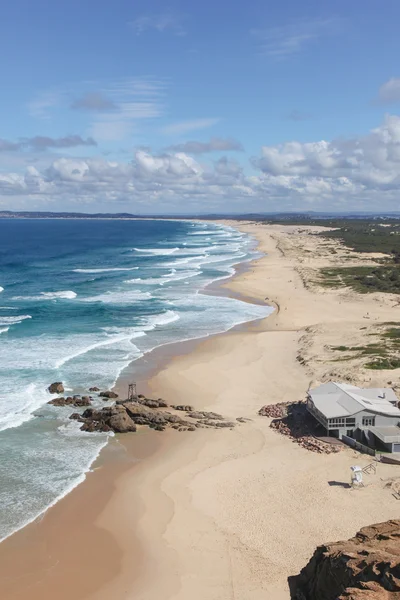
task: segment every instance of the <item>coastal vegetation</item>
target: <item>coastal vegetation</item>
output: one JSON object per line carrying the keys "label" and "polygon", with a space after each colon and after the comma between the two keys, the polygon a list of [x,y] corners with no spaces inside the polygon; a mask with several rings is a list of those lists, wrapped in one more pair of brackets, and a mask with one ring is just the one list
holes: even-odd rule
{"label": "coastal vegetation", "polygon": [[361,253],[375,253],[374,262],[379,264],[363,266],[323,268],[320,272],[322,285],[326,287],[349,287],[360,293],[380,292],[387,293],[400,293],[400,221],[396,220],[389,221],[383,217],[363,220],[349,219],[327,220],[319,223],[336,229],[328,229],[317,234],[323,238],[340,241],[344,246],[353,251]]}
{"label": "coastal vegetation", "polygon": [[[370,334],[372,336],[377,336],[378,340],[365,345],[355,346],[347,346],[343,345],[335,346],[331,346],[332,351],[343,353],[343,355],[333,360],[338,362],[356,358],[364,359],[363,367],[373,370],[391,370],[400,368],[400,327],[390,327],[390,328]],[[400,324],[394,322],[395,326]]]}
{"label": "coastal vegetation", "polygon": [[320,222],[317,224],[336,229],[324,231],[318,234],[322,237],[341,241],[345,246],[357,252],[366,253],[372,252],[385,254],[389,255],[387,259],[396,263],[400,263],[400,220],[389,220],[382,218],[377,219],[360,220],[340,219]]}
{"label": "coastal vegetation", "polygon": [[337,240],[353,251],[367,253],[374,252],[388,255],[387,260],[396,264],[400,264],[400,214],[392,217],[383,216],[363,217],[364,218],[350,217],[314,216],[310,214],[279,214],[281,215],[252,216],[243,217],[252,220],[272,224],[303,226],[313,226],[326,227],[327,229],[316,234],[322,238]]}
{"label": "coastal vegetation", "polygon": [[400,293],[400,266],[396,264],[380,266],[335,267],[324,268],[320,270],[321,279],[320,284],[325,287],[350,287],[360,293],[380,292],[397,294]]}

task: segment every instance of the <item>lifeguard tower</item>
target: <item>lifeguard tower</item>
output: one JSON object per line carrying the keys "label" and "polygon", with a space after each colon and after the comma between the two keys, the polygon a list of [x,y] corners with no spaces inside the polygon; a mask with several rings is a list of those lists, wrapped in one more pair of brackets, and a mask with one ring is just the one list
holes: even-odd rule
{"label": "lifeguard tower", "polygon": [[357,488],[364,487],[363,480],[363,471],[361,467],[356,465],[357,466],[351,466],[351,484],[353,488]]}

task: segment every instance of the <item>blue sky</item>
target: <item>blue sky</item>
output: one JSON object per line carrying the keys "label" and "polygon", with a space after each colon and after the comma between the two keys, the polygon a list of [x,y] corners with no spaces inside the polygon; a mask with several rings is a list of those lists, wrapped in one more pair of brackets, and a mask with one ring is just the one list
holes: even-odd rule
{"label": "blue sky", "polygon": [[0,207],[4,209],[69,210],[153,213],[318,210],[400,210],[400,37],[398,33],[400,6],[396,0],[374,1],[298,2],[294,0],[235,2],[205,0],[194,5],[185,2],[70,0],[67,4],[45,0],[15,0],[2,6],[0,25],[0,51],[3,58],[0,103]]}

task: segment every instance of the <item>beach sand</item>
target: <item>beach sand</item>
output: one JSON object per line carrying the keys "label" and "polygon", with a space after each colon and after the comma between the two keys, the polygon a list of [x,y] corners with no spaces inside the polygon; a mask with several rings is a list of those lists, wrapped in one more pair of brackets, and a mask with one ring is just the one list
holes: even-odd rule
{"label": "beach sand", "polygon": [[147,359],[156,370],[146,385],[152,393],[174,404],[193,404],[197,409],[217,411],[232,420],[242,416],[251,419],[230,430],[199,430],[195,432],[148,432],[122,437],[108,446],[98,467],[85,482],[48,512],[42,520],[25,528],[0,545],[0,578],[4,600],[36,599],[145,600],[242,600],[289,599],[287,577],[300,571],[318,544],[350,537],[362,526],[399,516],[399,504],[389,489],[392,479],[400,478],[400,467],[378,464],[376,475],[367,476],[363,490],[346,489],[352,464],[367,465],[372,459],[346,448],[339,453],[327,455],[309,452],[268,427],[271,420],[256,414],[262,405],[304,399],[308,386],[334,378],[375,387],[399,380],[399,371],[367,371],[356,357],[349,361],[336,361],[332,345],[362,342],[381,323],[400,320],[400,309],[394,296],[380,294],[360,295],[346,289],[327,289],[318,284],[317,270],[325,265],[373,263],[377,256],[361,256],[341,248],[339,244],[312,235],[318,228],[270,226],[247,223],[232,224],[257,237],[266,256],[251,264],[249,268],[224,284],[228,291],[276,306],[273,315],[254,324],[189,345],[177,345],[177,352],[160,349]]}

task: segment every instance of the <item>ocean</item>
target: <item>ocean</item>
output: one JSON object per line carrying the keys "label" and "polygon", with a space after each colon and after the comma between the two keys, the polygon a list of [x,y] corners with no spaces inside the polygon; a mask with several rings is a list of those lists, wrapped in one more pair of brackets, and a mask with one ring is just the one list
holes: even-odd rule
{"label": "ocean", "polygon": [[202,337],[228,330],[235,325],[268,316],[271,308],[226,297],[202,293],[209,283],[231,276],[234,272],[234,265],[257,257],[254,240],[230,227],[219,224],[190,221],[158,220],[46,220],[2,219],[0,223],[0,541],[33,520],[82,481],[101,450],[108,442],[108,434],[80,432],[78,423],[67,418],[76,409],[51,407],[46,403],[54,397],[46,391],[53,381],[63,381],[67,395],[86,392],[92,386],[110,390],[124,369],[131,363],[160,345]]}

